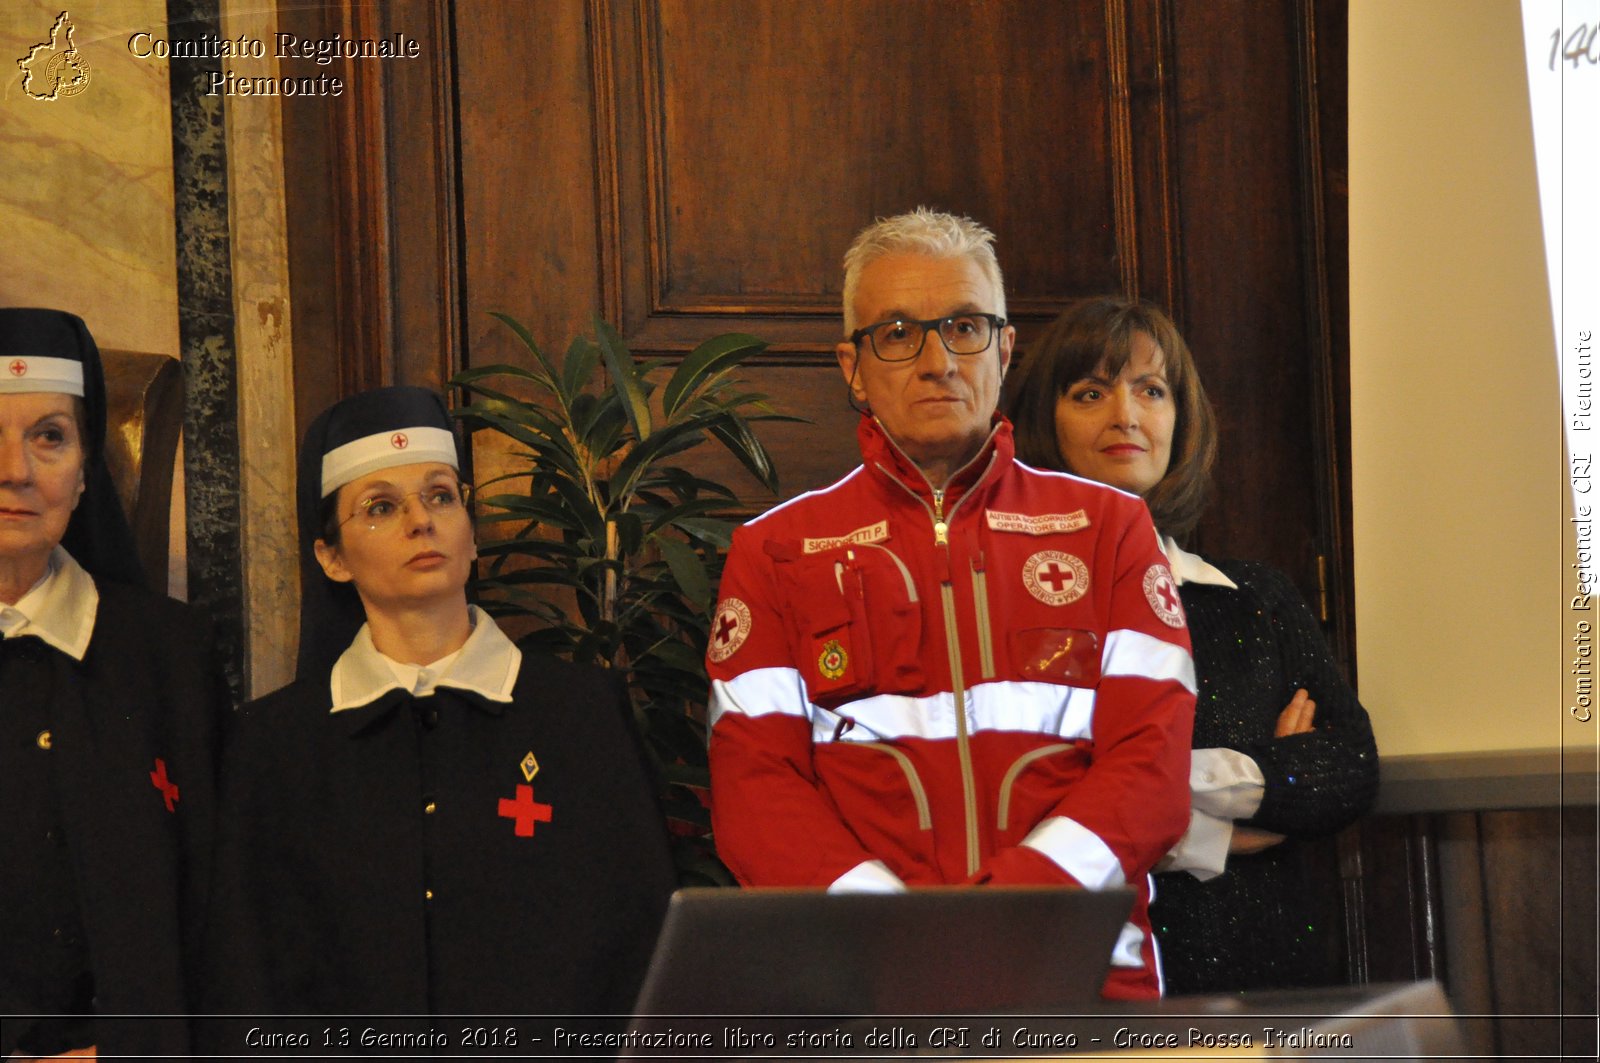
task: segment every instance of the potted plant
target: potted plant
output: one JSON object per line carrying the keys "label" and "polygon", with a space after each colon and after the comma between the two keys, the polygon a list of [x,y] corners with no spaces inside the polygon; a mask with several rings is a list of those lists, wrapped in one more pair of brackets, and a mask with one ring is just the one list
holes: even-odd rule
{"label": "potted plant", "polygon": [[731,882],[711,847],[709,814],[701,798],[708,784],[703,706],[709,686],[702,659],[723,559],[734,525],[725,515],[744,506],[736,491],[677,463],[685,453],[710,441],[727,448],[766,490],[777,492],[777,473],[752,424],[801,420],[775,412],[765,395],[744,390],[733,374],[744,361],[765,349],[765,342],[745,334],[721,334],[699,345],[668,373],[666,359],[635,360],[614,328],[597,318],[594,338],[574,338],[559,368],[546,357],[526,328],[508,315],[495,314],[530,352],[529,366],[489,365],[453,377],[469,400],[454,412],[470,427],[504,434],[523,465],[477,486],[482,563],[475,586],[478,604],[496,616],[531,616],[538,627],[529,639],[558,656],[624,671],[643,733],[664,779],[663,803],[675,836],[680,879],[689,885]]}

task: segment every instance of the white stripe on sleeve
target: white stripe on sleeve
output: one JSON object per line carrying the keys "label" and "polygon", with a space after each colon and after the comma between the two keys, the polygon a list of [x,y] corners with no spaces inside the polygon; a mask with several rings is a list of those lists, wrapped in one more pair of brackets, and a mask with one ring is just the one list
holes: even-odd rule
{"label": "white stripe on sleeve", "polygon": [[1189,653],[1182,647],[1131,629],[1119,629],[1108,633],[1102,657],[1102,676],[1134,676],[1157,680],[1178,681],[1193,694],[1197,691],[1193,662]]}
{"label": "white stripe on sleeve", "polygon": [[709,725],[714,728],[722,714],[729,712],[754,717],[775,713],[807,718],[810,708],[799,672],[795,669],[786,667],[768,667],[749,670],[729,680],[713,680],[708,711]]}
{"label": "white stripe on sleeve", "polygon": [[1048,857],[1089,890],[1098,890],[1120,887],[1127,884],[1120,862],[1104,841],[1084,826],[1065,816],[1054,816],[1041,821],[1019,844],[1033,848]]}

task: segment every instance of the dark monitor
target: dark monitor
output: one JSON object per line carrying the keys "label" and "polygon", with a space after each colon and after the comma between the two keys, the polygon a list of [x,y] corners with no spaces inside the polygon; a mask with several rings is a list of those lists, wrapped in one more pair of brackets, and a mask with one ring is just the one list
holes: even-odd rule
{"label": "dark monitor", "polygon": [[1078,1010],[1097,1001],[1114,946],[1126,923],[1135,894],[1127,889],[1096,892],[1060,887],[935,887],[894,894],[842,893],[800,889],[684,889],[674,894],[635,1011],[635,1025],[665,1016],[939,1014]]}

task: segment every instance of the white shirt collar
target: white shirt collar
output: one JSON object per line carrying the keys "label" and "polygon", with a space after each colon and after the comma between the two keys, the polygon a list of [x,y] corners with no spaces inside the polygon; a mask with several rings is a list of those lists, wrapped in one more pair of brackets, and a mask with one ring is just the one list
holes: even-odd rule
{"label": "white shirt collar", "polygon": [[58,544],[50,555],[45,575],[14,605],[0,605],[0,631],[6,639],[25,636],[34,636],[80,663],[91,641],[98,604],[98,593],[92,577]]}
{"label": "white shirt collar", "polygon": [[508,703],[520,669],[521,652],[486,613],[475,606],[468,607],[473,629],[466,643],[454,653],[426,666],[408,665],[392,660],[378,651],[372,642],[369,626],[364,624],[349,648],[340,657],[331,672],[330,687],[333,713],[365,706],[392,690],[406,690],[418,697],[431,695],[438,686],[467,690],[495,702]]}
{"label": "white shirt collar", "polygon": [[1227,575],[1199,556],[1184,550],[1170,537],[1162,537],[1160,545],[1167,557],[1174,580],[1180,586],[1186,583],[1204,584],[1221,586],[1237,590],[1237,586]]}

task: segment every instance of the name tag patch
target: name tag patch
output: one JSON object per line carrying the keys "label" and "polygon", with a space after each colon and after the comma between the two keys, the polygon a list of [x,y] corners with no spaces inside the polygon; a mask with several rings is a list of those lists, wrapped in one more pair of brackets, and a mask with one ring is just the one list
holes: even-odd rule
{"label": "name tag patch", "polygon": [[857,544],[868,544],[881,542],[889,540],[887,521],[882,521],[856,529],[841,536],[818,538],[804,538],[803,543],[803,550],[807,555]]}
{"label": "name tag patch", "polygon": [[997,531],[1039,535],[1078,531],[1089,526],[1090,521],[1083,509],[1067,514],[1046,514],[1030,515],[989,510],[986,515],[989,529]]}

